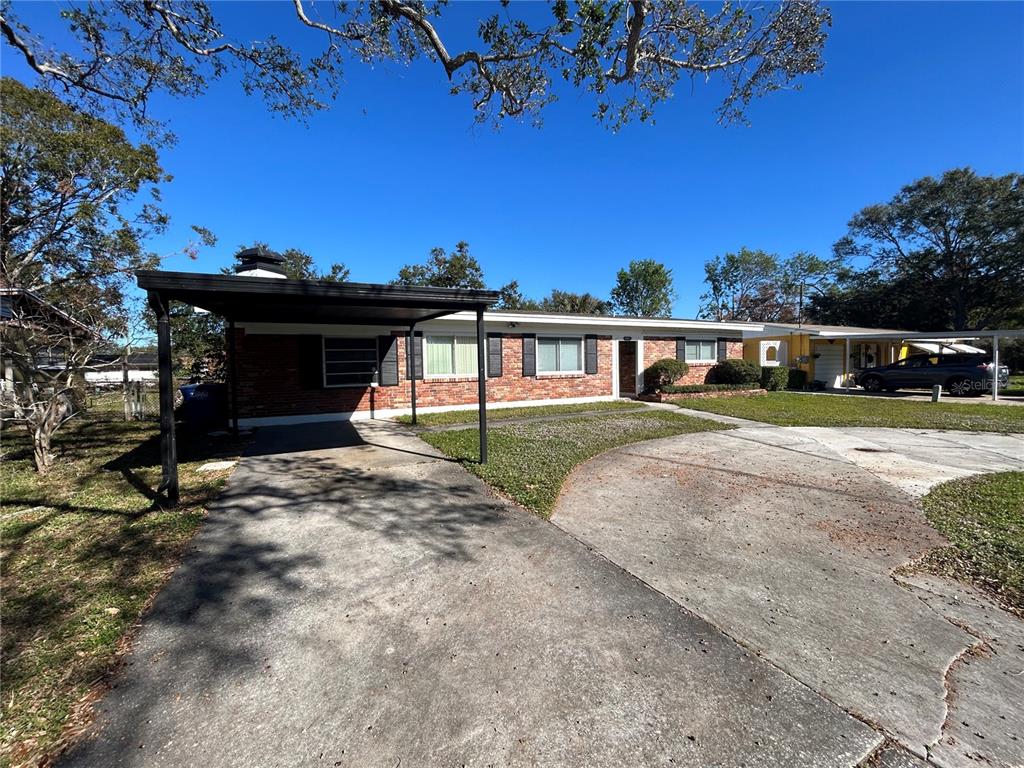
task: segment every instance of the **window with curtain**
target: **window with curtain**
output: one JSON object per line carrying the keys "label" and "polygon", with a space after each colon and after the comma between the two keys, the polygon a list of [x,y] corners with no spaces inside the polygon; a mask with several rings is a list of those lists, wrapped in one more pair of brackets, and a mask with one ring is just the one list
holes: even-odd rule
{"label": "window with curtain", "polygon": [[694,362],[713,362],[717,360],[717,342],[713,340],[687,340],[685,346],[685,356],[687,361]]}
{"label": "window with curtain", "polygon": [[470,336],[426,336],[425,340],[426,376],[474,376],[477,371],[477,351],[475,338]]}
{"label": "window with curtain", "polygon": [[377,381],[377,337],[363,338],[336,337],[323,339],[324,369],[324,385],[328,387],[367,386]]}
{"label": "window with curtain", "polygon": [[542,373],[578,373],[583,371],[582,346],[582,337],[537,337],[537,372]]}

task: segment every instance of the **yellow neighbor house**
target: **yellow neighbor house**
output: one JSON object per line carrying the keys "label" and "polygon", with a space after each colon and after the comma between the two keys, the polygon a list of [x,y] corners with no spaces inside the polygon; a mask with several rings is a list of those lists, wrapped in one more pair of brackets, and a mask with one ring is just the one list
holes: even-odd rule
{"label": "yellow neighbor house", "polygon": [[915,353],[970,352],[983,352],[980,348],[957,342],[954,338],[920,340],[900,338],[902,334],[913,336],[915,332],[886,329],[787,323],[763,323],[763,330],[744,333],[744,358],[764,366],[778,365],[801,369],[807,372],[809,382],[821,381],[826,389],[846,387],[850,374],[859,369],[888,364]]}

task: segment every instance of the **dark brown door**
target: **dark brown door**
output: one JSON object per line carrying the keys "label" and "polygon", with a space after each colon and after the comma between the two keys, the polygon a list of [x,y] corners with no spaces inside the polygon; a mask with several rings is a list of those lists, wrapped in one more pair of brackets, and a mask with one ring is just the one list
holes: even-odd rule
{"label": "dark brown door", "polygon": [[620,396],[636,396],[636,363],[637,345],[635,341],[619,341],[619,390]]}

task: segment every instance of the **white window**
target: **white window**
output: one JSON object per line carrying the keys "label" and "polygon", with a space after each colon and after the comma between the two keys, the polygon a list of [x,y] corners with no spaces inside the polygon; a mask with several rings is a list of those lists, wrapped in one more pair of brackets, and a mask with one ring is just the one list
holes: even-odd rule
{"label": "white window", "polygon": [[338,337],[325,337],[323,341],[324,383],[325,387],[365,387],[377,382],[378,351],[376,337],[366,338]]}
{"label": "white window", "polygon": [[426,336],[425,341],[425,372],[427,376],[475,376],[477,371],[477,352],[475,336]]}
{"label": "white window", "polygon": [[537,373],[579,373],[583,372],[582,361],[582,337],[537,337]]}
{"label": "white window", "polygon": [[685,357],[687,362],[712,362],[717,361],[717,342],[713,340],[687,340],[685,343]]}

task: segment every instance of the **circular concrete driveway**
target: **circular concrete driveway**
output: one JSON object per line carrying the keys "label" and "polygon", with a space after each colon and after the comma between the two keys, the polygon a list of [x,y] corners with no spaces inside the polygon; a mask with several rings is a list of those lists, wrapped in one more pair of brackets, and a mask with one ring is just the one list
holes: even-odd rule
{"label": "circular concrete driveway", "polygon": [[[1019,703],[1024,700],[1024,634],[1019,621],[967,588],[938,578],[895,578],[892,570],[945,541],[926,524],[917,502],[888,481],[921,471],[926,456],[956,455],[958,435],[856,435],[857,430],[802,430],[758,425],[725,432],[681,436],[619,448],[594,459],[574,471],[552,518],[554,523],[682,606],[686,607],[859,719],[880,728],[919,755],[928,755],[940,765],[976,765],[980,757],[1003,766],[1024,764],[1024,719]],[[993,469],[1024,464],[1024,444],[1018,437],[993,435],[988,463]],[[850,451],[863,453],[871,472],[853,462]]]}
{"label": "circular concrete driveway", "polygon": [[98,717],[86,739],[66,756],[62,765],[89,768],[332,766],[342,768],[501,766],[584,768],[635,766],[855,766],[882,742],[880,734],[544,520],[492,496],[480,481],[400,427],[360,423],[261,430],[195,540],[192,549],[157,601],[113,690],[98,704]]}

